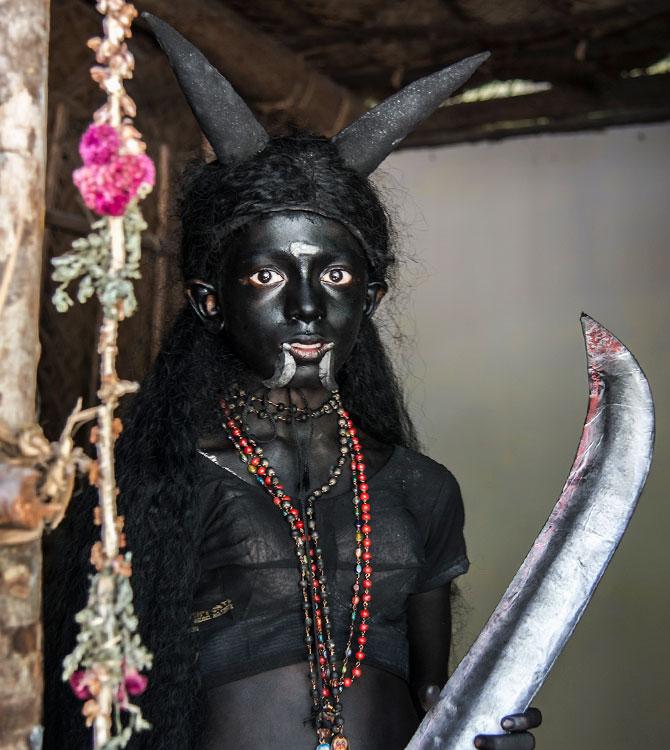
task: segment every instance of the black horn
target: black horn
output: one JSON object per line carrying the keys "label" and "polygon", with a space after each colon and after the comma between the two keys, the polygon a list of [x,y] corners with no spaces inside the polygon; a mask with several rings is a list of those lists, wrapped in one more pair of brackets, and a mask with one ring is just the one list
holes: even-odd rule
{"label": "black horn", "polygon": [[484,52],[465,59],[435,73],[414,81],[360,117],[332,138],[346,164],[360,174],[367,176],[378,166],[399,143],[442,104],[450,95],[467,81],[481,64],[490,56],[490,52]]}
{"label": "black horn", "polygon": [[161,47],[167,56],[181,88],[203,132],[210,143],[219,161],[232,162],[242,161],[261,151],[269,141],[269,135],[225,77],[216,70],[199,50],[168,24],[150,13],[145,12],[141,15],[147,22]]}

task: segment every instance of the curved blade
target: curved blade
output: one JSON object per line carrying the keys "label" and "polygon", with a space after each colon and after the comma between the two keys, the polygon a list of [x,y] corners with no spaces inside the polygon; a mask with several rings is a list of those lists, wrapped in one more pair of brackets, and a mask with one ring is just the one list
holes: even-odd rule
{"label": "curved blade", "polygon": [[586,345],[590,391],[588,411],[579,447],[566,484],[548,520],[486,626],[445,687],[436,706],[428,713],[405,750],[472,750],[474,737],[480,733],[500,733],[499,720],[506,714],[523,711],[535,695],[581,617],[628,524],[648,474],[653,450],[654,428],[653,403],[647,380],[631,353],[612,334],[587,315],[581,317]]}

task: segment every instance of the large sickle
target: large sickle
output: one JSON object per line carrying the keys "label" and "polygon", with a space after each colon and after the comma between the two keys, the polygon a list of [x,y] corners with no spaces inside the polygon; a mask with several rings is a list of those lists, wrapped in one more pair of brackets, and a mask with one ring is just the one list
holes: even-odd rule
{"label": "large sickle", "polygon": [[574,463],[562,492],[548,520],[482,632],[444,688],[437,703],[426,716],[405,750],[471,750],[477,733],[500,733],[499,721],[502,716],[525,710],[538,690],[583,613],[628,524],[648,474],[653,451],[654,429],[653,401],[646,378],[631,353],[610,332],[584,313],[581,319],[586,345],[590,390],[588,412]]}

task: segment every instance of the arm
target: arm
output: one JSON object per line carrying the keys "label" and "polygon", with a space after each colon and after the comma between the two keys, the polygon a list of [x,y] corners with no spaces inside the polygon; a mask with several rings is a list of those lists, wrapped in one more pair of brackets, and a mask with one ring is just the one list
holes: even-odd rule
{"label": "arm", "polygon": [[[436,703],[440,692],[447,680],[451,641],[451,583],[421,594],[410,595],[408,609],[408,635],[410,651],[410,685],[414,702],[420,718]],[[501,726],[509,734],[493,735],[479,735],[473,739],[474,746],[483,750],[532,750],[535,744],[534,737],[527,730],[539,726],[542,720],[540,712],[534,708],[529,708],[525,713],[502,717]]]}
{"label": "arm", "polygon": [[423,593],[414,594],[409,597],[408,612],[408,636],[410,652],[410,685],[414,702],[421,716],[429,709],[436,699],[447,680],[451,642],[451,582]]}

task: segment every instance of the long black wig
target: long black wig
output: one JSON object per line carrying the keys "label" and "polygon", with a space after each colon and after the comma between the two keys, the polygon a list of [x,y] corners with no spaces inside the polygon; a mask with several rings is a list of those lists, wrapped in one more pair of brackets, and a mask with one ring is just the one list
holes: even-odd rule
{"label": "long black wig", "polygon": [[[185,304],[168,333],[152,369],[132,402],[116,452],[120,511],[124,516],[128,545],[133,557],[133,587],[143,640],[155,656],[147,690],[139,702],[154,729],[136,736],[130,747],[146,750],[188,750],[196,745],[194,730],[198,693],[195,638],[190,629],[192,597],[200,574],[196,541],[200,520],[197,509],[195,460],[198,440],[220,428],[217,406],[223,388],[240,377],[242,367],[228,347],[225,334],[207,330],[190,306]],[[356,235],[366,252],[371,280],[389,282],[395,266],[389,218],[369,181],[343,165],[335,148],[328,140],[304,135],[273,139],[260,155],[240,164],[227,166],[218,162],[191,166],[184,179],[181,203],[181,272],[184,279],[214,279],[224,266],[230,233],[254,217],[278,210],[309,210],[342,222]],[[76,630],[72,616],[85,605],[89,549],[94,536],[89,509],[95,498],[90,489],[81,501],[74,501],[54,547],[58,550],[48,575],[45,599],[47,698],[45,710],[46,750],[90,747],[79,711],[81,706],[60,681],[60,660],[73,648]],[[351,355],[337,376],[342,398],[359,428],[383,443],[415,447],[415,434],[394,372],[374,322],[365,320]]]}

